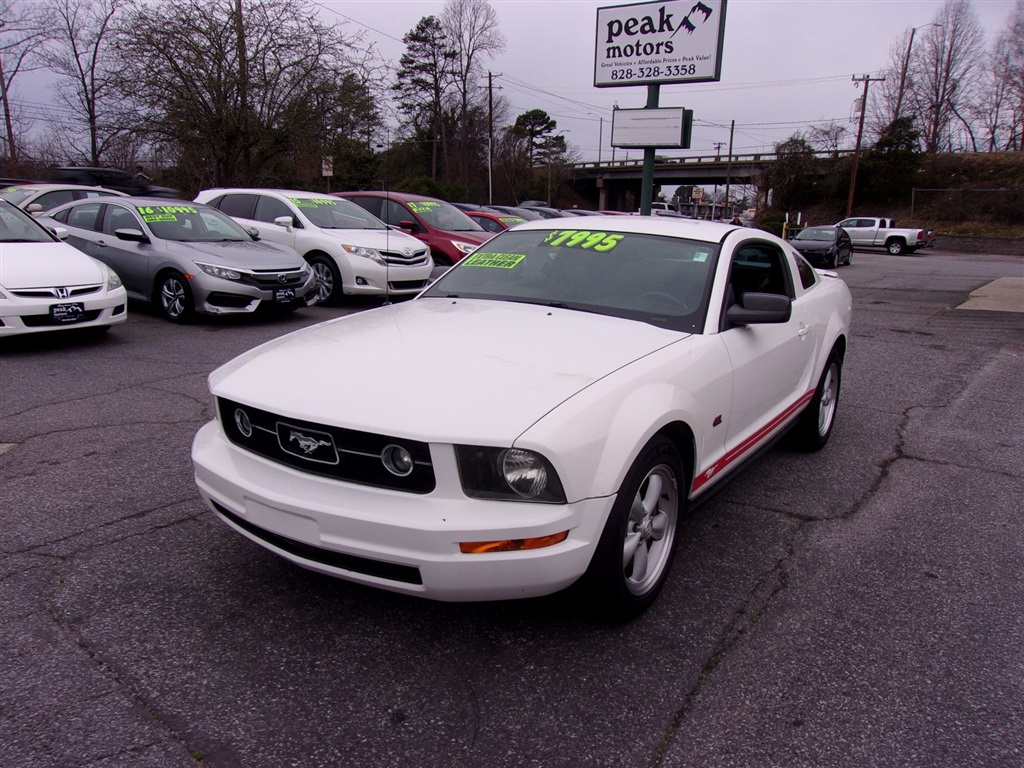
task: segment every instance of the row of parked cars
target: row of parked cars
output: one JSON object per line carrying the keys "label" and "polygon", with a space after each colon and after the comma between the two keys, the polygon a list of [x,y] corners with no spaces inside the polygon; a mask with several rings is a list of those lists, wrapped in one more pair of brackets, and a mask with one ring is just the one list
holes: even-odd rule
{"label": "row of parked cars", "polygon": [[[590,211],[559,211],[534,201],[523,207],[453,204],[427,196],[379,191],[324,193],[277,189],[223,188],[204,190],[192,201],[168,199],[161,189],[145,195],[131,195],[119,189],[68,183],[23,183],[3,188],[4,260],[0,280],[5,289],[0,335],[74,327],[106,328],[125,319],[124,301],[114,310],[120,295],[151,302],[169,321],[182,322],[197,314],[222,314],[267,311],[286,312],[315,303],[336,304],[346,295],[414,296],[428,284],[435,266],[452,266],[497,233],[528,220],[594,214]],[[107,267],[106,273],[91,265],[92,280],[55,271],[55,259],[38,257],[41,243],[67,261],[78,259],[67,244]],[[37,228],[19,212],[31,213],[45,229]],[[110,287],[110,295],[93,287],[101,282]]]}

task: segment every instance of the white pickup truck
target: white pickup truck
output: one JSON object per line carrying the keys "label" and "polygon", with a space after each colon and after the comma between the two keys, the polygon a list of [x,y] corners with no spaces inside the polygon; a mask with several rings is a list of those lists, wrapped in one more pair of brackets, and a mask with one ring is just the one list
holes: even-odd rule
{"label": "white pickup truck", "polygon": [[896,255],[912,253],[919,248],[925,247],[927,239],[925,230],[912,228],[896,228],[895,220],[886,218],[872,217],[851,217],[841,221],[835,226],[843,228],[849,235],[854,248],[876,247],[884,248],[891,254]]}

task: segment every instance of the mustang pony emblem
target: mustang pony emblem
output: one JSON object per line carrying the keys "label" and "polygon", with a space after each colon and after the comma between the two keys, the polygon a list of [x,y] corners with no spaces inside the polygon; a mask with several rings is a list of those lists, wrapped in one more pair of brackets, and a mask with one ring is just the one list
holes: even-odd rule
{"label": "mustang pony emblem", "polygon": [[330,447],[332,443],[328,440],[320,440],[297,431],[292,430],[289,435],[289,441],[293,441],[297,443],[301,450],[307,455],[311,454],[320,447]]}

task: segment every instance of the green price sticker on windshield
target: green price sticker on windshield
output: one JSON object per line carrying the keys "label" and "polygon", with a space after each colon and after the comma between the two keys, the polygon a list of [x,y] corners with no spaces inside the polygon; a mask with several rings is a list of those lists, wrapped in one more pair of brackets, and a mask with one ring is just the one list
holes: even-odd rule
{"label": "green price sticker on windshield", "polygon": [[522,260],[526,258],[525,254],[481,253],[475,253],[465,258],[462,263],[466,266],[506,269],[514,269]]}
{"label": "green price sticker on windshield", "polygon": [[199,212],[195,207],[189,206],[138,206],[137,209],[144,217],[148,215],[171,215],[180,213],[183,214],[195,214]]}
{"label": "green price sticker on windshield", "polygon": [[299,208],[308,207],[315,207],[327,205],[330,206],[337,204],[337,200],[333,199],[313,198],[289,198],[291,202]]}
{"label": "green price sticker on windshield", "polygon": [[440,203],[433,201],[412,201],[408,203],[411,210],[418,213],[427,211],[440,206]]}
{"label": "green price sticker on windshield", "polygon": [[557,230],[548,234],[544,241],[545,244],[570,248],[575,247],[602,252],[613,250],[619,242],[624,239],[625,235],[619,234],[609,234],[602,232],[594,232],[578,230]]}

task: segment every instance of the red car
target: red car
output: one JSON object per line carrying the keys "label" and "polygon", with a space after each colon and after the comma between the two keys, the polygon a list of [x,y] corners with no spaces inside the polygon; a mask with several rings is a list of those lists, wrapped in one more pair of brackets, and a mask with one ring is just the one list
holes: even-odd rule
{"label": "red car", "polygon": [[496,234],[526,221],[525,218],[502,213],[483,211],[469,210],[465,213],[484,229],[489,232]]}
{"label": "red car", "polygon": [[336,196],[350,200],[389,225],[397,227],[415,236],[428,244],[435,264],[447,266],[455,264],[493,236],[456,207],[436,198],[404,193],[379,191],[334,192]]}

